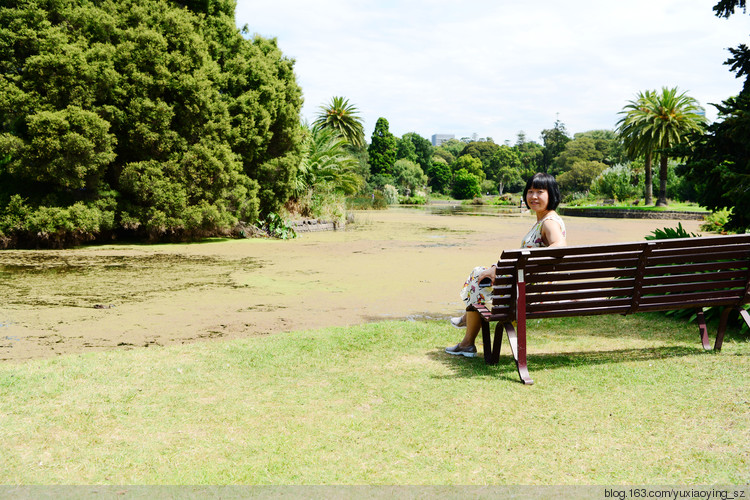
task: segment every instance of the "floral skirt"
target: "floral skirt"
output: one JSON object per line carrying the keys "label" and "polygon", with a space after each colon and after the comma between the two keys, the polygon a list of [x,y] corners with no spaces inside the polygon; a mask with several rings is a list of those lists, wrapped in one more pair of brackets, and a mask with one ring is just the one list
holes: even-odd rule
{"label": "floral skirt", "polygon": [[461,299],[465,302],[467,306],[478,303],[485,304],[490,302],[492,293],[492,286],[480,286],[478,276],[489,267],[479,266],[474,268],[470,275],[466,280],[460,294]]}

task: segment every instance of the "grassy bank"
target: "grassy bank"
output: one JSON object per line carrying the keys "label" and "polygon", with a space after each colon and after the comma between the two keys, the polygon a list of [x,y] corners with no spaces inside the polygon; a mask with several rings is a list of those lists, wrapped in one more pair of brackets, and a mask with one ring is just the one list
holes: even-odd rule
{"label": "grassy bank", "polygon": [[731,337],[720,354],[702,352],[696,326],[656,315],[538,320],[531,325],[529,366],[537,385],[521,386],[505,346],[499,366],[487,367],[481,359],[456,359],[441,352],[461,334],[443,322],[388,322],[272,335],[232,341],[85,354],[0,366],[0,443],[0,482],[7,484],[707,484],[737,484],[750,482],[750,344],[745,337]]}

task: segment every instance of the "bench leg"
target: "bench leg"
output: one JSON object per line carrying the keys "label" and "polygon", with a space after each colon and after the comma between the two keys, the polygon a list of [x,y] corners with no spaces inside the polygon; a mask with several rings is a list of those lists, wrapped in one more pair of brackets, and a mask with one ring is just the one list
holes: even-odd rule
{"label": "bench leg", "polygon": [[702,309],[697,310],[697,318],[702,345],[705,350],[709,350],[711,349],[704,313]]}
{"label": "bench leg", "polygon": [[484,355],[485,363],[488,365],[492,365],[497,363],[497,360],[493,360],[492,340],[490,330],[490,323],[482,318],[481,324],[483,343]]}
{"label": "bench leg", "polygon": [[489,365],[493,365],[498,362],[492,363],[492,337],[490,337],[490,322],[482,320],[482,341],[484,344],[484,362]]}
{"label": "bench leg", "polygon": [[503,333],[504,332],[502,323],[498,322],[495,327],[494,339],[492,352],[494,364],[497,364],[499,361],[499,357],[501,349]]}
{"label": "bench leg", "polygon": [[723,343],[723,341],[727,326],[729,314],[732,311],[733,307],[729,306],[730,307],[725,307],[720,316],[716,339],[714,345],[714,351],[720,351]]}
{"label": "bench leg", "polygon": [[509,343],[517,368],[518,373],[522,383],[529,385],[534,383],[529,375],[528,371],[526,355],[526,344],[525,325],[519,322],[519,334],[518,337],[512,323],[509,322],[504,324],[505,329],[508,335]]}

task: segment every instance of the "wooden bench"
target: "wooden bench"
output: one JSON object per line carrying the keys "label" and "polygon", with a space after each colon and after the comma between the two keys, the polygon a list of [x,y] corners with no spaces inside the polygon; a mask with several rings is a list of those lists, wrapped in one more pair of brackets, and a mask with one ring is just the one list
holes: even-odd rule
{"label": "wooden bench", "polygon": [[[750,315],[741,306],[750,302],[750,234],[739,235],[658,240],[601,245],[509,250],[503,252],[498,262],[491,307],[476,303],[466,309],[479,312],[482,317],[482,331],[485,361],[489,364],[498,363],[503,331],[507,331],[508,339],[521,381],[525,384],[533,384],[527,369],[526,320],[539,318],[617,314],[625,315],[645,311],[660,311],[691,308],[696,309],[702,343],[705,349],[711,349],[703,311],[705,307],[723,307],[713,350],[720,351],[729,314],[735,308],[750,327]],[[493,344],[490,333],[490,322],[497,322]]]}

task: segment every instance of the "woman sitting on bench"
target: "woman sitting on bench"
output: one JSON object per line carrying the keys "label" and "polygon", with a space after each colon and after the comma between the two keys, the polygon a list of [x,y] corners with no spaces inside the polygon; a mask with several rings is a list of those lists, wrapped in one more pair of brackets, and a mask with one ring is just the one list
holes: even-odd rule
{"label": "woman sitting on bench", "polygon": [[[528,181],[523,193],[523,197],[527,207],[536,213],[537,221],[522,241],[521,248],[566,246],[566,232],[564,222],[555,211],[561,199],[559,187],[554,177],[545,173],[537,173]],[[492,284],[495,277],[496,265],[488,267],[476,267],[467,279],[461,292],[461,297],[467,306],[479,303],[484,304],[489,301],[492,293]],[[468,357],[476,356],[475,340],[481,328],[481,316],[475,311],[466,311],[463,316],[451,318],[451,324],[458,328],[467,327],[463,340],[454,346],[446,348],[446,353]]]}

